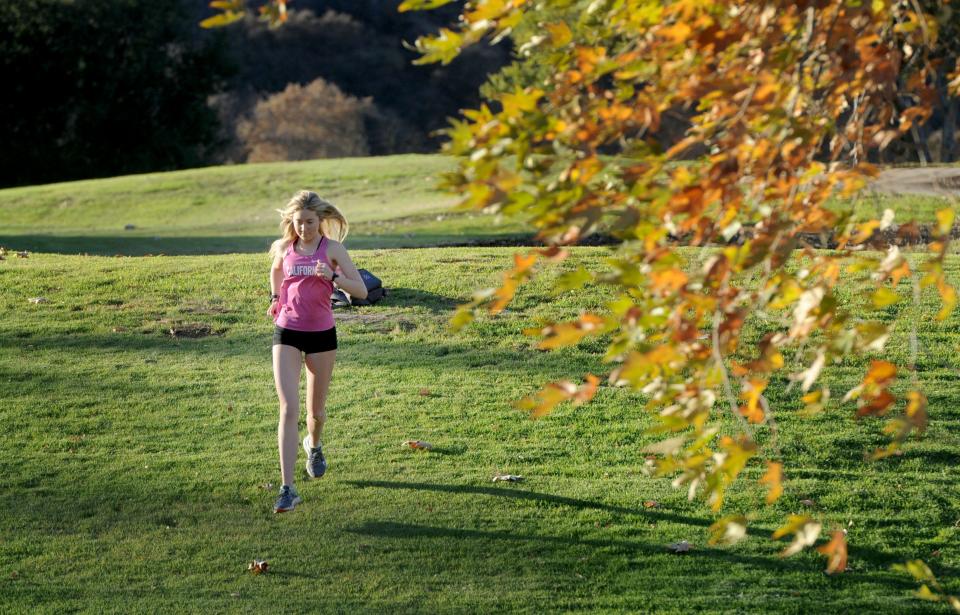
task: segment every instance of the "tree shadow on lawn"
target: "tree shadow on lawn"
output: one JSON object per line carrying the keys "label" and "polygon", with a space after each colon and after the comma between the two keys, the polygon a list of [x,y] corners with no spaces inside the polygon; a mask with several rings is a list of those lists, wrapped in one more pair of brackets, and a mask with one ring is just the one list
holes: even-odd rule
{"label": "tree shadow on lawn", "polygon": [[[0,235],[0,245],[12,250],[45,253],[101,256],[194,255],[242,253],[266,253],[278,235],[173,236],[144,236],[141,229],[137,234],[113,236],[55,235],[34,234],[26,235]],[[344,241],[349,250],[398,249],[440,247],[495,247],[525,245],[536,245],[529,234],[498,233],[463,235],[412,232],[400,234],[352,234]]]}
{"label": "tree shadow on lawn", "polygon": [[[344,482],[360,489],[371,488],[421,490],[448,493],[482,495],[540,502],[579,509],[593,509],[638,517],[648,522],[661,521],[702,528],[708,528],[715,520],[678,514],[654,509],[637,509],[589,500],[511,488],[481,487],[477,486],[391,481],[363,481],[349,480]],[[633,552],[639,551],[648,554],[661,554],[667,552],[665,545],[651,545],[647,543],[615,539],[605,540],[585,540],[569,538],[435,527],[389,522],[371,522],[350,530],[362,534],[407,538],[438,537],[487,538],[547,542],[556,544],[587,545],[602,548],[611,547]],[[807,569],[807,564],[772,557],[754,556],[723,549],[704,547],[696,550],[698,555],[750,564],[761,567],[778,569],[793,568],[799,570]],[[850,545],[851,558],[867,560],[874,566],[889,568],[892,564],[905,562],[905,556],[868,547]],[[870,575],[858,575],[854,573],[847,576],[856,576],[861,579],[904,588],[916,588],[911,580],[872,579]],[[747,529],[747,534],[768,541],[774,528],[752,526]],[[937,569],[945,576],[955,576],[957,571],[942,566]],[[779,541],[787,544],[789,539],[785,538]]]}
{"label": "tree shadow on lawn", "polygon": [[[493,349],[470,342],[435,343],[418,340],[393,339],[382,336],[351,339],[349,335],[341,335],[338,364],[367,369],[418,369],[429,367],[437,373],[483,367],[485,372],[512,375],[524,369],[541,374],[541,378],[557,377],[569,373],[580,373],[600,365],[600,358],[581,354],[570,356],[563,353],[536,353],[533,357],[508,349]],[[21,354],[26,346],[31,352],[54,351],[79,356],[86,352],[136,352],[187,353],[208,357],[214,362],[224,356],[270,362],[272,339],[272,327],[266,327],[252,334],[249,330],[231,335],[228,329],[223,334],[194,339],[174,337],[157,329],[143,332],[135,330],[114,333],[50,334],[28,334],[15,338],[0,338],[0,350],[8,349]],[[380,333],[389,321],[375,323],[372,331]],[[396,314],[397,321],[404,319],[403,314]]]}
{"label": "tree shadow on lawn", "polygon": [[0,244],[12,250],[25,250],[33,252],[101,256],[191,255],[245,253],[266,253],[277,236],[193,236],[175,237],[131,235],[127,236],[84,236],[32,235],[0,235]]}

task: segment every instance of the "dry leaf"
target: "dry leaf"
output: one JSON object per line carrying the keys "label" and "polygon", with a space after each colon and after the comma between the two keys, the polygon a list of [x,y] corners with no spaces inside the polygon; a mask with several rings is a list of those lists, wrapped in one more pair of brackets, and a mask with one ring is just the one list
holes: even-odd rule
{"label": "dry leaf", "polygon": [[409,440],[402,443],[402,446],[408,447],[415,450],[428,450],[432,449],[432,444],[421,440]]}
{"label": "dry leaf", "polygon": [[668,549],[677,554],[686,553],[691,550],[692,546],[688,541],[684,540],[668,545]]}
{"label": "dry leaf", "polygon": [[47,298],[43,297],[33,297],[35,298],[31,298],[27,301],[34,304],[47,303],[50,301]]}
{"label": "dry leaf", "polygon": [[648,500],[643,502],[643,506],[646,508],[651,509],[656,508],[660,508],[660,504],[658,501],[652,500]]}
{"label": "dry leaf", "polygon": [[845,537],[846,532],[842,530],[833,531],[829,542],[817,548],[817,551],[827,556],[828,562],[826,570],[827,574],[841,573],[845,571],[847,567],[847,545]]}
{"label": "dry leaf", "polygon": [[418,391],[420,396],[428,397],[431,395],[431,391],[427,388],[422,388]]}
{"label": "dry leaf", "polygon": [[258,574],[265,573],[268,568],[268,561],[256,559],[248,565],[248,570],[254,574]]}
{"label": "dry leaf", "polygon": [[814,507],[817,505],[815,501],[811,499],[802,499],[804,500],[800,500],[800,504],[801,504],[808,507]]}
{"label": "dry leaf", "polygon": [[15,253],[18,258],[28,258],[29,256],[29,252],[27,251],[19,251]]}
{"label": "dry leaf", "polygon": [[509,474],[498,474],[493,477],[492,482],[498,482],[502,481],[509,482],[519,482],[523,480],[523,477],[521,476]]}

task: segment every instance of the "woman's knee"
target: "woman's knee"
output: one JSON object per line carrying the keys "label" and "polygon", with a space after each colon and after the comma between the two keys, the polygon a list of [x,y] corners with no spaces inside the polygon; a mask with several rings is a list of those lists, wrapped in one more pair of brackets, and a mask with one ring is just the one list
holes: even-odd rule
{"label": "woman's knee", "polygon": [[299,409],[298,404],[293,404],[282,400],[279,405],[279,416],[282,421],[291,422],[291,421],[296,422],[299,417]]}

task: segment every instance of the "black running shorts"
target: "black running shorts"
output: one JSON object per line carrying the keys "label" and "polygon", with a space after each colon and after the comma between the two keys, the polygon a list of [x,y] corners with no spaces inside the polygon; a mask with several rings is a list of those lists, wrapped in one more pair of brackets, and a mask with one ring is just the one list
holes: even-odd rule
{"label": "black running shorts", "polygon": [[306,354],[332,351],[337,349],[336,327],[321,331],[299,331],[276,326],[273,338],[273,345],[285,345],[294,347]]}

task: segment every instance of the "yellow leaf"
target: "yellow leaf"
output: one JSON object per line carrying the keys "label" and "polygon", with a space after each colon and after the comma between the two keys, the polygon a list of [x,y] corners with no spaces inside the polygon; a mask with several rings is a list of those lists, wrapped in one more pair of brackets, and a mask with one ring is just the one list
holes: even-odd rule
{"label": "yellow leaf", "polygon": [[500,99],[503,106],[503,115],[507,118],[517,118],[523,113],[532,111],[536,109],[538,101],[543,95],[543,91],[536,89],[529,89],[526,91],[518,90],[511,94],[504,94]]}
{"label": "yellow leaf", "polygon": [[945,320],[951,314],[955,307],[957,302],[957,293],[953,287],[945,283],[938,284],[938,290],[940,294],[943,305],[942,309],[937,314],[936,318],[939,322]]}
{"label": "yellow leaf", "polygon": [[398,12],[403,12],[421,10],[429,10],[443,6],[453,1],[454,0],[406,0],[397,7]]}
{"label": "yellow leaf", "polygon": [[936,212],[936,216],[938,225],[938,231],[940,235],[948,235],[951,231],[955,215],[953,208],[944,208]]}
{"label": "yellow leaf", "polygon": [[474,316],[472,306],[460,306],[450,320],[450,327],[455,332],[460,331],[465,326],[474,320]]}
{"label": "yellow leaf", "polygon": [[572,32],[567,24],[563,22],[547,24],[545,27],[550,36],[550,44],[555,48],[563,47],[569,43],[573,37]]}
{"label": "yellow leaf", "polygon": [[206,19],[200,22],[200,27],[208,29],[226,26],[243,18],[243,14],[237,12],[229,11]]}
{"label": "yellow leaf", "polygon": [[899,294],[884,285],[875,291],[871,297],[874,307],[878,309],[886,307],[900,300]]}
{"label": "yellow leaf", "polygon": [[712,524],[709,528],[711,535],[708,543],[712,545],[719,544],[734,544],[743,539],[746,535],[747,518],[742,515],[732,515],[723,518]]}
{"label": "yellow leaf", "polygon": [[774,532],[773,538],[778,539],[788,534],[793,534],[794,538],[792,542],[781,554],[783,558],[797,553],[807,546],[812,546],[819,536],[822,525],[806,515],[790,515],[788,523],[783,526]]}

